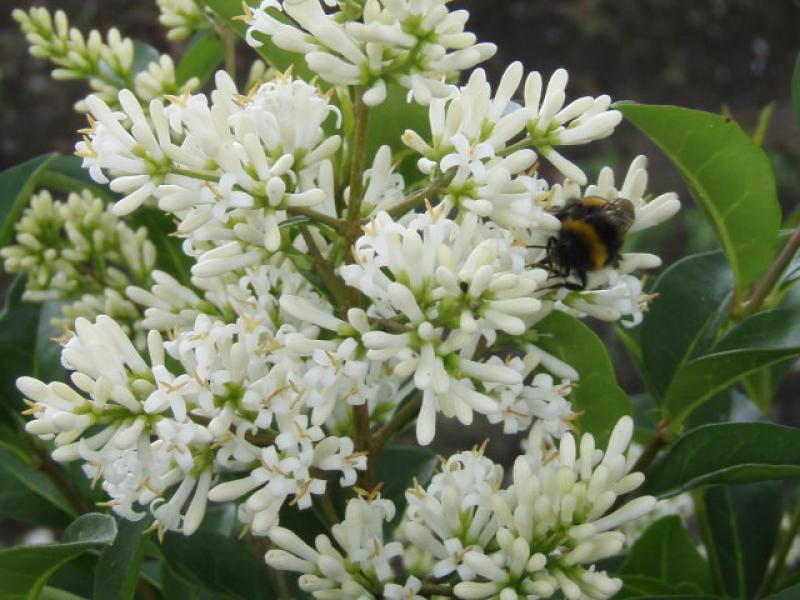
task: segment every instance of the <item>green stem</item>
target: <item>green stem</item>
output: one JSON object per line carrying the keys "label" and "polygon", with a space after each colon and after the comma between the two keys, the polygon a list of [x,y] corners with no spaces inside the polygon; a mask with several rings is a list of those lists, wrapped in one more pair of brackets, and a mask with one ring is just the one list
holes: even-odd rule
{"label": "green stem", "polygon": [[295,216],[304,216],[320,223],[325,224],[338,231],[344,228],[345,222],[342,220],[305,207],[288,207],[286,210],[287,214]]}
{"label": "green stem", "polygon": [[310,257],[319,275],[337,307],[340,315],[345,314],[352,301],[351,295],[346,285],[335,273],[331,264],[325,259],[311,233],[307,226],[303,225],[299,228],[302,237],[306,243]]}
{"label": "green stem", "polygon": [[791,549],[794,540],[800,530],[800,502],[798,502],[791,515],[789,527],[784,536],[780,536],[773,554],[773,559],[772,566],[755,595],[755,598],[760,598],[765,596],[772,592],[781,579],[786,568],[787,557]]}
{"label": "green stem", "polygon": [[448,185],[453,179],[456,173],[456,169],[452,167],[449,171],[433,181],[425,188],[408,196],[404,201],[392,207],[387,211],[392,217],[397,218],[414,209],[421,204],[427,199],[436,199],[440,191]]}
{"label": "green stem", "polygon": [[234,30],[225,24],[220,24],[218,29],[223,46],[224,66],[225,70],[235,82],[236,78],[236,38]]}
{"label": "green stem", "polygon": [[366,158],[368,125],[369,119],[369,107],[363,102],[364,86],[358,86],[355,90],[356,95],[354,109],[354,132],[350,165],[348,206],[346,218],[347,222],[345,237],[348,248],[361,234],[361,206],[364,192],[363,175]]}
{"label": "green stem", "polygon": [[708,562],[711,570],[714,592],[718,595],[724,595],[726,588],[720,565],[720,561],[717,547],[712,535],[704,500],[703,490],[694,490],[692,494],[697,522],[705,548],[708,554]]}
{"label": "green stem", "polygon": [[382,427],[374,434],[372,442],[373,447],[376,451],[380,451],[394,436],[401,432],[417,417],[422,401],[422,392],[416,391],[406,403],[402,404],[386,424]]}
{"label": "green stem", "polygon": [[219,175],[211,174],[207,173],[203,173],[199,171],[178,168],[171,171],[172,174],[184,176],[195,179],[198,179],[215,183],[219,183]]}
{"label": "green stem", "polygon": [[779,254],[763,278],[758,282],[753,293],[749,299],[743,303],[740,311],[741,317],[746,317],[758,311],[772,290],[779,278],[794,256],[800,246],[800,224],[798,224],[791,237]]}
{"label": "green stem", "polygon": [[358,472],[358,485],[363,489],[368,491],[371,490],[374,484],[374,462],[376,455],[374,446],[372,442],[370,423],[370,415],[368,406],[365,400],[364,404],[352,406],[352,413],[354,428],[354,439],[355,451],[364,452],[366,457],[367,469]]}

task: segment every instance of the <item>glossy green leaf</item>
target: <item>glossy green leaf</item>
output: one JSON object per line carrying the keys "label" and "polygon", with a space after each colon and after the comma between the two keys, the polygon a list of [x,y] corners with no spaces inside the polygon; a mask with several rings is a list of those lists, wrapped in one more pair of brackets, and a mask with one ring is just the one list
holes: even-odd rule
{"label": "glossy green leaf", "polygon": [[72,192],[80,192],[85,189],[89,190],[96,196],[107,202],[112,202],[116,195],[107,188],[93,181],[89,175],[88,171],[82,168],[81,159],[73,155],[56,155],[38,179],[41,186],[67,193]]}
{"label": "glossy green leaf", "polygon": [[651,292],[657,294],[641,326],[642,361],[654,393],[660,397],[665,393],[675,372],[690,359],[705,352],[719,327],[721,318],[726,313],[732,289],[732,277],[723,254],[717,251],[687,257],[675,263],[656,280]]}
{"label": "glossy green leaf", "polygon": [[119,531],[112,545],[104,549],[99,558],[95,572],[93,600],[130,600],[134,598],[139,578],[139,574],[144,556],[146,538],[142,535],[149,524],[148,518],[137,521],[119,520],[118,525]]}
{"label": "glossy green leaf", "polygon": [[50,527],[62,527],[69,523],[76,515],[75,511],[66,500],[61,492],[46,475],[31,464],[28,454],[4,441],[0,446],[0,515]]}
{"label": "glossy green leaf", "polygon": [[800,477],[800,430],[770,423],[724,423],[703,426],[690,431],[675,441],[666,452],[647,472],[641,493],[654,495],[661,498],[675,495],[698,486],[719,483],[741,483],[765,480]]}
{"label": "glossy green leaf", "polygon": [[800,597],[800,584],[783,589],[776,593],[766,597],[765,600],[795,600]]}
{"label": "glossy green leaf", "polygon": [[388,446],[377,457],[375,467],[375,480],[384,484],[381,493],[382,497],[392,500],[397,510],[396,517],[391,526],[396,526],[405,511],[406,504],[405,491],[413,486],[415,480],[424,486],[431,480],[439,461],[435,453],[425,448],[410,446]]}
{"label": "glossy green leaf", "polygon": [[678,516],[667,516],[653,523],[636,542],[629,552],[626,560],[615,574],[623,579],[627,589],[630,576],[640,577],[645,576],[665,584],[669,593],[712,593],[711,573],[706,561],[698,552],[695,544],[689,536]]}
{"label": "glossy green leaf", "polygon": [[753,598],[764,576],[779,528],[782,511],[781,485],[777,482],[762,482],[757,484],[743,485],[717,486],[706,490],[703,497],[707,527],[706,536],[709,546],[710,560],[720,574],[720,580],[728,595],[740,598]]}
{"label": "glossy green leaf", "polygon": [[88,550],[99,545],[106,545],[112,543],[117,532],[114,519],[106,515],[92,513],[81,516],[69,526],[65,532],[63,543],[34,546],[17,547],[0,552],[0,597],[6,600],[33,600],[37,599],[47,580],[59,567]]}
{"label": "glossy green leaf", "polygon": [[219,65],[223,58],[224,48],[218,36],[215,32],[208,30],[196,34],[182,56],[176,68],[176,83],[182,87],[190,78],[197,77],[201,86],[209,79]]}
{"label": "glossy green leaf", "polygon": [[[281,71],[286,71],[290,66],[294,66],[294,72],[307,81],[311,79],[314,75],[308,67],[302,54],[294,53],[283,50],[274,45],[267,37],[261,34],[256,34],[256,38],[263,43],[259,48],[253,48],[266,63]],[[234,31],[239,38],[244,39],[247,29],[247,25],[239,19],[244,13],[241,0],[200,0],[200,4],[209,8],[228,26]],[[286,16],[270,8],[270,13],[276,18],[284,20]],[[257,6],[261,3],[256,0],[248,0],[249,6]]]}
{"label": "glossy green leaf", "polygon": [[689,361],[678,370],[665,394],[663,405],[672,422],[673,431],[677,431],[688,415],[701,404],[746,375],[769,365],[800,355],[800,321],[792,310],[778,309],[753,315],[736,326],[714,346],[710,354]]}
{"label": "glossy green leaf", "polygon": [[83,596],[79,596],[75,594],[59,589],[53,587],[45,586],[42,590],[38,597],[38,600],[85,600]]}
{"label": "glossy green leaf", "polygon": [[634,104],[618,104],[618,108],[626,118],[653,140],[680,170],[698,203],[709,217],[714,226],[722,248],[731,266],[738,290],[742,290],[766,271],[774,256],[781,215],[772,169],[766,153],[731,119],[705,112],[672,106],[653,106]]}
{"label": "glossy green leaf", "polygon": [[3,366],[0,370],[0,398],[6,411],[16,412],[23,408],[20,395],[15,386],[16,378],[22,374],[29,374],[33,372],[37,353],[37,336],[33,335],[38,329],[42,305],[23,303],[21,299],[25,286],[25,279],[17,276],[7,293],[5,306],[0,316],[0,358]]}
{"label": "glossy green leaf", "polygon": [[613,367],[603,342],[592,330],[577,319],[560,311],[555,311],[535,326],[540,336],[536,341],[536,345],[572,366],[580,375],[578,385],[572,393],[570,399],[576,412],[585,411],[578,422],[579,429],[584,432],[591,432],[602,446],[606,441],[619,418],[632,412],[631,401],[617,383]]}
{"label": "glossy green leaf", "polygon": [[57,155],[53,154],[46,154],[0,172],[0,248],[8,245],[14,235],[14,228],[41,176]]}
{"label": "glossy green leaf", "polygon": [[791,84],[791,98],[793,111],[796,123],[800,126],[800,53],[796,59]]}
{"label": "glossy green leaf", "polygon": [[[401,137],[407,128],[413,130],[420,134],[425,140],[430,138],[430,127],[428,113],[428,107],[408,101],[408,90],[396,84],[389,84],[387,91],[387,96],[384,102],[370,110],[367,144],[367,157],[369,165],[381,145],[388,145],[396,153],[405,150],[406,146],[402,142]],[[423,176],[417,168],[416,157],[410,152],[397,168],[408,183]]]}
{"label": "glossy green leaf", "polygon": [[135,39],[133,41],[134,51],[133,60],[131,68],[131,72],[133,76],[146,69],[151,62],[158,62],[160,55],[158,50],[143,40]]}
{"label": "glossy green leaf", "polygon": [[674,590],[670,584],[658,578],[644,575],[628,575],[623,577],[623,587],[617,594],[613,596],[614,600],[630,600],[642,598],[651,599],[658,596],[673,598],[672,594]]}
{"label": "glossy green leaf", "polygon": [[162,546],[165,559],[173,571],[188,583],[195,584],[222,597],[246,600],[272,600],[275,596],[264,562],[255,557],[244,542],[240,543],[226,536],[202,532],[198,532],[189,537],[173,533],[167,535]]}
{"label": "glossy green leaf", "polygon": [[191,286],[190,279],[190,271],[194,261],[182,251],[181,240],[173,235],[175,231],[175,225],[167,213],[153,208],[140,208],[133,215],[132,222],[135,227],[145,226],[148,231],[148,237],[155,246],[157,252],[156,267],[172,276],[185,285]]}
{"label": "glossy green leaf", "polygon": [[58,302],[47,302],[40,305],[39,318],[36,331],[35,348],[32,369],[29,374],[43,381],[49,382],[66,379],[66,370],[61,363],[61,345],[53,340],[62,336],[64,332],[52,326],[51,319],[62,316],[62,304]]}

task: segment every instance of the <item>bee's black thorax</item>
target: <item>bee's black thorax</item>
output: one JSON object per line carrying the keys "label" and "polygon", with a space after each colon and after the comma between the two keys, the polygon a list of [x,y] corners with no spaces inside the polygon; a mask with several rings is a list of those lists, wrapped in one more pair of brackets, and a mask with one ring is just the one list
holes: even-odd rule
{"label": "bee's black thorax", "polygon": [[587,282],[587,273],[617,263],[626,232],[633,219],[632,206],[628,204],[610,203],[601,198],[591,197],[570,202],[556,213],[556,217],[561,221],[561,229],[557,235],[548,242],[546,262],[550,267],[553,274],[566,278],[573,273],[580,279],[581,285],[567,284],[567,287],[584,288]]}

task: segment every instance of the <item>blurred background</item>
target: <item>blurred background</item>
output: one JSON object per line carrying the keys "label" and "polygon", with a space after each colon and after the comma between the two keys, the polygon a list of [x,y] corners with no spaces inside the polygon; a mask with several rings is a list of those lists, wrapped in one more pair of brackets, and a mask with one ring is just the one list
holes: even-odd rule
{"label": "blurred background", "polygon": [[[539,70],[545,77],[563,65],[570,73],[568,97],[606,93],[616,100],[679,105],[732,115],[748,132],[754,131],[760,112],[772,103],[774,112],[764,141],[777,175],[780,197],[787,223],[795,223],[800,191],[800,133],[793,121],[788,87],[800,43],[800,0],[530,0],[455,0],[454,4],[471,12],[469,27],[483,41],[493,41],[500,47],[496,56],[485,66],[494,82],[508,63],[520,59],[528,70]],[[128,0],[5,0],[0,21],[0,169],[48,151],[71,152],[84,119],[71,106],[87,92],[82,82],[53,82],[46,62],[30,57],[25,43],[9,13],[15,7],[44,6],[67,11],[72,24],[82,29],[119,27],[124,35],[145,40],[157,48],[180,56],[181,44],[167,42],[158,21],[155,2],[132,2]],[[650,157],[650,188],[655,194],[672,189],[679,192],[686,208],[668,226],[659,228],[646,239],[630,237],[628,248],[645,248],[662,256],[667,265],[684,255],[714,247],[714,237],[696,210],[677,172],[643,136],[624,122],[611,139],[573,150],[569,154],[593,176],[607,163],[623,177],[629,161],[640,152]],[[598,325],[598,331],[608,340],[622,387],[632,395],[644,391],[614,333]],[[797,376],[790,378],[780,393],[780,421],[800,425],[800,410],[797,405]],[[452,439],[454,449],[483,439],[491,433],[483,424],[439,439]],[[496,446],[489,451],[496,456],[516,451],[516,442],[509,441],[507,447]],[[240,46],[241,64],[248,64],[249,48]]]}

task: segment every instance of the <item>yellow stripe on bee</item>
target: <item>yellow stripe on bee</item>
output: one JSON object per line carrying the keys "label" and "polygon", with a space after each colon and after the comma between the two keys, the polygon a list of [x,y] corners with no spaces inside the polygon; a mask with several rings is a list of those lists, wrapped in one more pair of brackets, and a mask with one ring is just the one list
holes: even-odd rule
{"label": "yellow stripe on bee", "polygon": [[600,238],[595,228],[590,224],[584,221],[568,218],[562,224],[562,229],[572,233],[579,237],[586,247],[590,255],[594,268],[599,269],[605,266],[608,256],[608,249],[605,243]]}
{"label": "yellow stripe on bee", "polygon": [[585,206],[592,207],[600,207],[604,206],[609,203],[607,200],[601,197],[597,196],[588,196],[581,199],[581,203]]}

